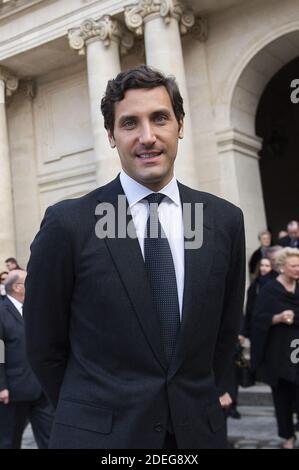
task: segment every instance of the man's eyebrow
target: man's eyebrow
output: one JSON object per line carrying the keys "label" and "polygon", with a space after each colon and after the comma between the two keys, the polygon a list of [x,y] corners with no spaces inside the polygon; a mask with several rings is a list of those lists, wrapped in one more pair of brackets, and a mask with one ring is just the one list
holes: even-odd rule
{"label": "man's eyebrow", "polygon": [[[158,115],[163,114],[170,117],[171,116],[171,112],[166,108],[161,108],[154,111],[150,114],[150,117],[154,117]],[[124,114],[118,119],[118,123],[121,124],[125,122],[127,120],[134,119],[138,119],[138,116],[134,114]]]}
{"label": "man's eyebrow", "polygon": [[156,117],[154,116],[160,115],[162,114],[167,116],[170,117],[171,115],[171,114],[169,110],[165,108],[160,108],[162,109],[159,109],[151,113],[151,116]]}

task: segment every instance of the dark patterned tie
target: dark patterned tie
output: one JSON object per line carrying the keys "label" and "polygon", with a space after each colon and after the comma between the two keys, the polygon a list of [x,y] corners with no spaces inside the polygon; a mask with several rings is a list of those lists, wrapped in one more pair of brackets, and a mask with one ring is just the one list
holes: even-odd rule
{"label": "dark patterned tie", "polygon": [[180,317],[176,277],[174,264],[170,247],[168,240],[158,218],[158,207],[165,195],[158,193],[153,193],[145,198],[149,204],[149,214],[144,241],[144,251],[145,265],[150,283],[153,300],[160,319],[161,329],[161,339],[167,362],[169,365],[173,354],[180,326]]}

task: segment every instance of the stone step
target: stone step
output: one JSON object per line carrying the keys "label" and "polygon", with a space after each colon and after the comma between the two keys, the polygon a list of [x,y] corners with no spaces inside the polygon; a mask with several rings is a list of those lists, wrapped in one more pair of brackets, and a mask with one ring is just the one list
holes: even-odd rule
{"label": "stone step", "polygon": [[269,386],[259,384],[252,387],[245,388],[239,387],[238,404],[241,406],[263,406],[265,407],[269,406],[273,406],[271,390]]}

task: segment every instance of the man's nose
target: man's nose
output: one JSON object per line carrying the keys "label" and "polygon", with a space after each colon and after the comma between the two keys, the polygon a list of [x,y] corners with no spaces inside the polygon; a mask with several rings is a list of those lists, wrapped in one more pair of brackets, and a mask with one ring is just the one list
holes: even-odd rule
{"label": "man's nose", "polygon": [[139,139],[140,143],[148,147],[148,146],[152,146],[156,141],[156,137],[150,124],[151,123],[145,123],[141,128],[140,136]]}

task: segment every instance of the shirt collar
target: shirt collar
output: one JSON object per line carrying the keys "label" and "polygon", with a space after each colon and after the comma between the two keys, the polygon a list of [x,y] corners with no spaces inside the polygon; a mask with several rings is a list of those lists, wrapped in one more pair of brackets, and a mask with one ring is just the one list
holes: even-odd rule
{"label": "shirt collar", "polygon": [[[125,194],[128,200],[129,206],[130,208],[150,194],[154,192],[138,182],[132,178],[123,170],[121,170],[120,177],[120,181]],[[167,196],[174,203],[179,206],[180,204],[180,196],[177,181],[174,175],[170,182],[158,192]]]}

